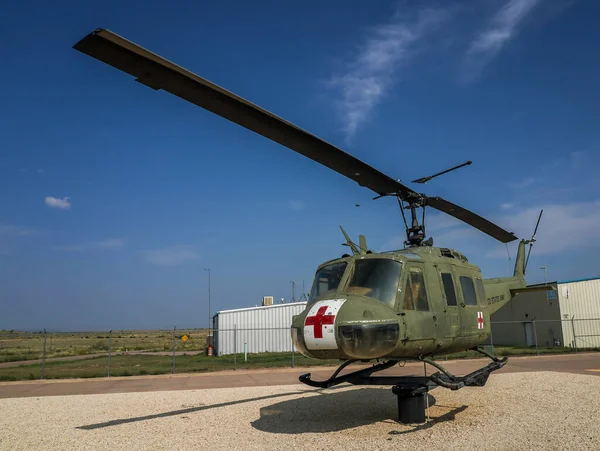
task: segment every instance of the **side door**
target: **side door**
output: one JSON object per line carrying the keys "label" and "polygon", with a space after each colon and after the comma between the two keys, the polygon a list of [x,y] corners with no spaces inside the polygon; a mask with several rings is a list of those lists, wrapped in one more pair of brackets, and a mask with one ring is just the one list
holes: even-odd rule
{"label": "side door", "polygon": [[410,263],[405,266],[403,288],[400,294],[399,305],[401,310],[404,314],[406,331],[406,337],[412,340],[427,339],[433,339],[436,335],[436,326],[434,320],[434,314],[431,309],[430,297],[430,293],[428,293],[426,275],[422,264]]}
{"label": "side door", "polygon": [[458,301],[462,311],[460,315],[461,327],[461,335],[465,336],[474,335],[478,335],[482,333],[484,327],[483,308],[479,305],[478,300],[476,285],[475,275],[467,271],[458,271],[458,276],[461,295]]}
{"label": "side door", "polygon": [[445,337],[455,337],[461,334],[461,312],[462,306],[459,305],[459,297],[457,292],[456,281],[452,265],[446,264],[438,264],[438,271],[442,294],[445,304],[445,319],[446,317]]}

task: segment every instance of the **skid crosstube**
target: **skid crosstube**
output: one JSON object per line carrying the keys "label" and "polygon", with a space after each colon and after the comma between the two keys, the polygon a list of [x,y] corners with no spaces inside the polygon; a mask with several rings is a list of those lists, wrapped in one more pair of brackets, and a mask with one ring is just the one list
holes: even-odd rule
{"label": "skid crosstube", "polygon": [[[341,365],[333,374],[330,378],[324,381],[315,381],[311,379],[311,373],[302,374],[299,378],[300,382],[316,388],[327,388],[346,382],[351,383],[356,385],[361,384],[365,384],[376,385],[367,381],[374,379],[370,377],[372,373],[384,370],[390,368],[398,362],[393,360],[376,364],[370,367],[349,373],[342,376],[337,375],[347,366],[358,361],[359,360],[348,360]],[[377,377],[378,380],[383,378]]]}
{"label": "skid crosstube", "polygon": [[334,372],[330,378],[324,381],[313,381],[309,372],[299,377],[300,382],[316,388],[328,388],[346,382],[355,385],[392,385],[392,392],[397,396],[398,406],[398,421],[405,424],[425,423],[425,396],[431,396],[427,393],[438,386],[453,390],[457,390],[466,386],[477,386],[481,387],[485,385],[490,374],[504,366],[508,360],[507,356],[500,359],[478,348],[473,349],[491,358],[493,361],[489,364],[464,376],[454,376],[441,365],[425,357],[420,360],[441,370],[429,376],[372,376],[373,373],[390,368],[399,361],[391,360],[375,364],[369,367],[339,376],[340,372],[350,364],[359,360],[349,360],[345,362]]}
{"label": "skid crosstube", "polygon": [[441,372],[436,372],[430,376],[431,379],[436,385],[453,390],[457,390],[466,386],[484,386],[490,374],[504,366],[509,359],[505,356],[503,359],[494,361],[486,366],[464,376],[458,376],[448,375]]}

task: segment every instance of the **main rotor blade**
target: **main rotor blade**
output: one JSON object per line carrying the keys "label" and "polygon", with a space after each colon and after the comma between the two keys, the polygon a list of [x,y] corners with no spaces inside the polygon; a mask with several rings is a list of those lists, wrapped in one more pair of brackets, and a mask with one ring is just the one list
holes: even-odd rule
{"label": "main rotor blade", "polygon": [[471,164],[473,163],[470,159],[469,161],[437,173],[432,175],[413,180],[412,179],[412,183],[419,183],[424,184],[428,182],[430,180],[434,178],[447,173]]}
{"label": "main rotor blade", "polygon": [[504,243],[510,242],[515,240],[518,238],[511,232],[509,232],[496,225],[484,218],[472,212],[443,199],[439,197],[427,197],[427,205],[452,216],[476,228],[494,238]]}
{"label": "main rotor blade", "polygon": [[305,131],[289,122],[163,58],[105,29],[97,29],[75,44],[73,48],[136,77],[136,80],[156,90],[162,89],[210,111],[293,150],[355,181],[360,185],[368,188],[380,195],[391,194],[406,198],[416,194],[413,190],[336,147]]}

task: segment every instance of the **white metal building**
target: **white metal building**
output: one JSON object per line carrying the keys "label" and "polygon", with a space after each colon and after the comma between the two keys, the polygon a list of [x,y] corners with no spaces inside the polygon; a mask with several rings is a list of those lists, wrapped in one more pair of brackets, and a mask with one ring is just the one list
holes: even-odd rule
{"label": "white metal building", "polygon": [[214,351],[217,356],[244,352],[253,353],[276,352],[292,352],[291,325],[292,317],[302,312],[306,306],[306,302],[294,302],[296,303],[279,304],[220,311],[213,316],[214,340]]}
{"label": "white metal building", "polygon": [[600,277],[594,278],[551,282],[557,286],[557,291],[544,291],[519,294],[491,316],[492,337],[494,345],[533,346],[537,345],[543,347],[561,346],[583,348],[600,347]]}

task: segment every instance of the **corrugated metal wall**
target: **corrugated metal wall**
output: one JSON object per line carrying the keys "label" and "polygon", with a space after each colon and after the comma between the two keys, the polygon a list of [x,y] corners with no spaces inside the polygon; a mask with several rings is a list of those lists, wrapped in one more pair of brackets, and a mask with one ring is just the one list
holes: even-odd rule
{"label": "corrugated metal wall", "polygon": [[244,344],[248,353],[279,352],[292,352],[291,334],[290,330],[292,317],[302,312],[306,306],[306,302],[296,302],[298,303],[280,304],[270,306],[223,311],[218,313],[214,331],[215,339],[215,354],[224,355],[244,352]]}
{"label": "corrugated metal wall", "polygon": [[563,334],[566,346],[574,346],[573,333],[573,328],[575,332],[576,342],[577,348],[600,347],[600,279],[575,282],[561,283],[558,286],[558,295],[560,304],[562,319],[567,321],[563,321]]}
{"label": "corrugated metal wall", "polygon": [[528,344],[526,330],[527,324],[536,321],[535,332],[539,346],[551,347],[558,343],[562,346],[563,339],[560,318],[560,310],[559,303],[554,296],[548,294],[544,291],[519,294],[491,316],[492,337],[494,345],[503,346],[530,346],[534,344],[535,340],[531,344],[531,337]]}

